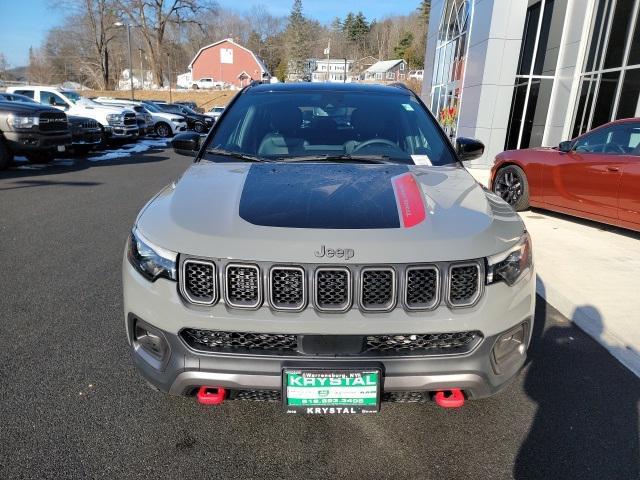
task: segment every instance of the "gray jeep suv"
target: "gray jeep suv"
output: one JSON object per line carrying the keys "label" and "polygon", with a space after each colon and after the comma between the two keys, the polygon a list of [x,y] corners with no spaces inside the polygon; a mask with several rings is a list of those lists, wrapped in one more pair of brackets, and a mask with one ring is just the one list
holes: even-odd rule
{"label": "gray jeep suv", "polygon": [[459,407],[465,400],[491,396],[505,386],[523,366],[532,329],[535,295],[531,243],[522,221],[505,202],[476,183],[460,162],[480,156],[484,147],[477,141],[458,137],[455,150],[419,97],[401,86],[306,84],[251,85],[240,92],[206,138],[194,133],[179,134],[172,143],[177,152],[196,156],[194,164],[177,180],[163,189],[139,213],[126,248],[123,265],[125,325],[136,366],[151,386],[174,395],[195,395],[200,403],[216,405],[229,398],[280,401],[287,413],[376,413],[384,401],[435,401],[443,407]]}

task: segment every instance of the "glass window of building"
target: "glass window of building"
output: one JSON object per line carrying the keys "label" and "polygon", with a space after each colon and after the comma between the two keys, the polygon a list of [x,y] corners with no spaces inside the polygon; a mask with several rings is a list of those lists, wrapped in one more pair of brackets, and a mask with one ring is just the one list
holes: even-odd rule
{"label": "glass window of building", "polygon": [[574,116],[572,133],[574,137],[610,121],[618,119],[640,116],[640,0],[598,0],[598,6],[590,29],[590,42],[582,74]]}
{"label": "glass window of building", "polygon": [[450,137],[455,137],[458,123],[459,104],[463,85],[465,62],[467,54],[469,24],[471,20],[471,2],[467,0],[446,0],[437,40],[431,94],[431,110],[438,118],[440,122]]}
{"label": "glass window of building", "polygon": [[567,0],[529,0],[528,4],[516,77],[505,144],[505,149],[514,149],[542,146],[545,128],[554,81],[566,9]]}

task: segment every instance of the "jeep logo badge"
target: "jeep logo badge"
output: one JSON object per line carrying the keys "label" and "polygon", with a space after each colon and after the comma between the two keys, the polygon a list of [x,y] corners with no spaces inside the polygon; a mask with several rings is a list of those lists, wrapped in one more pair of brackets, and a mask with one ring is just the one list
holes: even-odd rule
{"label": "jeep logo badge", "polygon": [[354,250],[349,248],[344,249],[342,248],[326,248],[323,244],[320,249],[314,252],[314,255],[319,258],[327,257],[328,258],[343,258],[346,260],[353,258],[355,254]]}

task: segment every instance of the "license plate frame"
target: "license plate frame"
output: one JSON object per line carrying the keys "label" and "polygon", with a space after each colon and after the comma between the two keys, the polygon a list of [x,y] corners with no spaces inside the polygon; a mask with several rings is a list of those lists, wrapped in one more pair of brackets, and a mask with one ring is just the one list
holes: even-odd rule
{"label": "license plate frame", "polygon": [[[295,414],[337,415],[346,414],[365,414],[376,413],[380,411],[382,380],[382,369],[374,367],[357,368],[282,368],[282,404],[286,413]],[[306,379],[313,379],[314,385],[301,386],[298,382],[302,382]],[[340,380],[340,385],[331,384],[329,379],[336,379]],[[323,385],[318,385],[322,378],[326,379]],[[337,396],[336,393],[346,393],[346,396]],[[321,391],[327,393],[314,395]],[[309,389],[304,392],[299,389]],[[292,379],[304,379],[290,381]]]}

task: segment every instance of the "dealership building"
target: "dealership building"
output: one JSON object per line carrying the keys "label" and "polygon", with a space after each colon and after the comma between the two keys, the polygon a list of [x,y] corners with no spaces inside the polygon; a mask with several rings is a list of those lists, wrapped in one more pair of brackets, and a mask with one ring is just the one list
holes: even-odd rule
{"label": "dealership building", "polygon": [[456,136],[476,137],[488,147],[479,163],[491,164],[495,155],[503,150],[541,146],[552,146],[612,120],[640,115],[640,0],[433,0],[425,60],[425,78],[422,97],[452,138]]}

